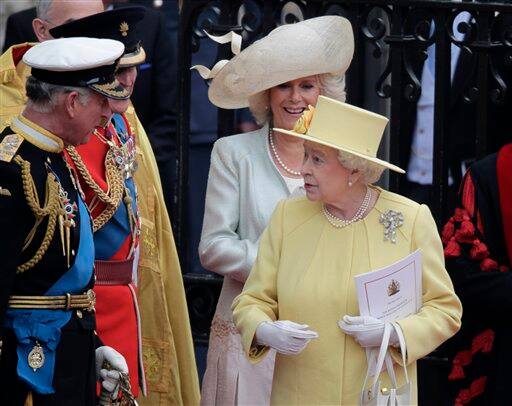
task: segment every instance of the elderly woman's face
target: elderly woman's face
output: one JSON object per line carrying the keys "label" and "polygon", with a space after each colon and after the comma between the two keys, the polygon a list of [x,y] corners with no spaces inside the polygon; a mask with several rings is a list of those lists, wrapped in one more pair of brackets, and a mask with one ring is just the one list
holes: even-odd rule
{"label": "elderly woman's face", "polygon": [[336,202],[342,194],[346,191],[349,177],[352,171],[342,166],[338,159],[338,152],[336,149],[308,141],[303,144],[305,152],[303,165],[301,171],[304,179],[306,192],[308,199],[312,201],[321,201],[325,203],[329,203]]}
{"label": "elderly woman's face", "polygon": [[274,126],[285,129],[291,130],[309,104],[315,106],[320,92],[320,84],[316,75],[294,80],[281,84],[270,89],[270,105],[274,122]]}

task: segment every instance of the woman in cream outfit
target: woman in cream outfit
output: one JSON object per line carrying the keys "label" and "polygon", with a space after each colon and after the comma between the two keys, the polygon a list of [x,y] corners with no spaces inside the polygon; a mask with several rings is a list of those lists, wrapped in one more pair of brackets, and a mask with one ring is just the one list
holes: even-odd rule
{"label": "woman in cream outfit", "polygon": [[[459,329],[462,309],[444,265],[443,250],[436,226],[427,206],[418,204],[397,194],[372,186],[386,167],[404,173],[401,169],[375,157],[387,118],[320,96],[314,113],[308,112],[297,124],[294,131],[279,130],[304,139],[305,158],[302,169],[307,196],[280,201],[260,241],[258,257],[242,292],[233,303],[234,321],[241,334],[244,349],[253,363],[263,362],[270,347],[277,350],[271,404],[312,404],[358,405],[366,370],[365,348],[379,347],[383,337],[384,323],[371,317],[360,317],[353,277],[391,264],[421,248],[423,265],[422,270],[423,305],[418,313],[398,320],[398,328],[405,338],[408,373],[412,384],[411,404],[416,404],[416,360],[428,354]],[[387,218],[403,215],[403,223],[393,227],[397,238],[386,240],[381,215]],[[395,368],[400,387],[404,379],[401,368]],[[391,355],[399,363],[403,359],[392,346]],[[384,387],[391,387],[386,371],[382,377]],[[394,330],[390,343],[398,345],[398,335]]]}
{"label": "woman in cream outfit", "polygon": [[[209,89],[209,99],[216,105],[223,108],[240,108],[248,105],[263,128],[258,131],[231,136],[216,141],[212,151],[203,227],[199,251],[201,262],[206,269],[224,276],[223,286],[211,328],[207,365],[202,387],[202,404],[223,406],[256,404],[264,405],[269,403],[274,363],[273,354],[258,365],[252,365],[244,355],[240,339],[232,320],[231,305],[233,300],[241,291],[256,258],[258,241],[278,201],[294,194],[303,194],[303,182],[299,171],[303,158],[302,140],[268,130],[270,120],[284,128],[291,129],[308,105],[315,105],[319,94],[329,94],[341,100],[345,99],[344,74],[353,55],[353,37],[350,23],[342,17],[329,16],[316,18],[295,24],[282,26],[274,30],[266,37],[254,43],[225,64],[220,71],[197,67],[203,77],[213,79]],[[236,36],[231,33],[233,42],[237,41]],[[212,39],[222,41],[217,36]]]}

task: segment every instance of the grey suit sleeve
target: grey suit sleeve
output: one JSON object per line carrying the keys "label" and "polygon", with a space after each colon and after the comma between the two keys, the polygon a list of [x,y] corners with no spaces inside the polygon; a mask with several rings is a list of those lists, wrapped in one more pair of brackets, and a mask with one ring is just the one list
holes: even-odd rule
{"label": "grey suit sleeve", "polygon": [[215,144],[212,151],[211,162],[206,195],[205,211],[201,239],[199,247],[199,254],[202,266],[211,271],[234,279],[241,282],[245,282],[256,258],[257,250],[257,241],[253,242],[246,239],[241,239],[237,232],[240,218],[240,189],[237,163],[228,149],[228,144],[221,141]]}

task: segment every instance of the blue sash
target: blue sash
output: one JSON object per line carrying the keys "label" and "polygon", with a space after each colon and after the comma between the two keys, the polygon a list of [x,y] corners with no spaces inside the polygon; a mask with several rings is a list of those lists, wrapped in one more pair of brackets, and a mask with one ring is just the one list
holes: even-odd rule
{"label": "blue sash", "polygon": [[[68,323],[72,315],[72,310],[39,310],[9,309],[6,313],[4,327],[13,329],[18,341],[17,350],[18,359],[17,370],[18,376],[34,391],[41,394],[50,394],[55,392],[52,386],[55,362],[55,352],[60,340],[61,328]],[[80,241],[74,265],[44,294],[48,296],[71,294],[81,294],[92,277],[94,264],[94,248],[92,231],[89,214],[83,201],[79,195],[78,200],[80,219]],[[28,364],[28,355],[37,342],[42,347],[45,359],[42,367],[34,371]]]}

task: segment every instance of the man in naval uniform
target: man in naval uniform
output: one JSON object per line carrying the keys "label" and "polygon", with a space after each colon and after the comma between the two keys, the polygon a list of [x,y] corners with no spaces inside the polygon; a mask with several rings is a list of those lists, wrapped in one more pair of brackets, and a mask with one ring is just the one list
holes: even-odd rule
{"label": "man in naval uniform", "polygon": [[3,234],[0,255],[2,262],[0,269],[0,339],[2,343],[0,358],[0,405],[23,405],[30,395],[34,405],[96,405],[96,380],[101,379],[103,390],[115,395],[121,382],[126,382],[127,366],[123,356],[113,349],[102,344],[95,334],[95,327],[93,283],[94,248],[90,216],[74,178],[62,154],[65,147],[86,142],[93,128],[111,114],[108,98],[125,99],[130,95],[115,79],[116,64],[124,49],[123,44],[117,41],[86,38],[72,38],[45,42],[35,46],[25,53],[22,61],[33,69],[26,83],[27,106],[0,135],[0,229]]}

